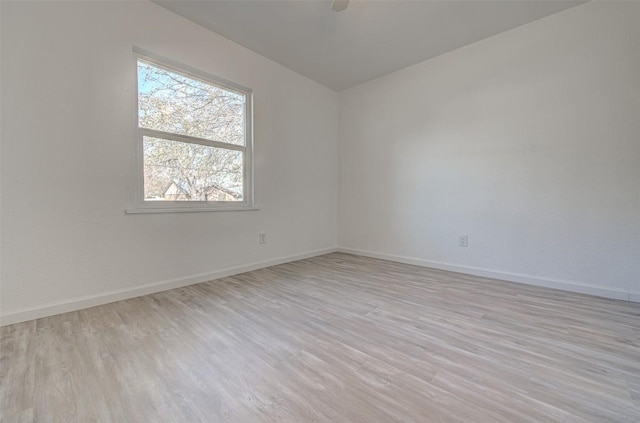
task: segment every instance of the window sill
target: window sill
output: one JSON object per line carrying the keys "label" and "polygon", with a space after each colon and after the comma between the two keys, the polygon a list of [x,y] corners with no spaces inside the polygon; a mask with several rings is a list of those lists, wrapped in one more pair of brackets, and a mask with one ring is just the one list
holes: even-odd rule
{"label": "window sill", "polygon": [[257,211],[261,209],[257,207],[234,207],[206,208],[186,207],[182,208],[176,207],[170,208],[137,208],[125,209],[125,214],[146,214],[169,213],[190,213],[213,212],[229,212],[252,211]]}

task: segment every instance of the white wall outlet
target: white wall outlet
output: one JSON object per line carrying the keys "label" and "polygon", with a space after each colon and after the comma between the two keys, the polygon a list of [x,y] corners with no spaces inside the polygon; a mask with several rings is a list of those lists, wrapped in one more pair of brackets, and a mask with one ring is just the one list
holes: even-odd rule
{"label": "white wall outlet", "polygon": [[468,247],[468,235],[459,235],[458,240],[459,246],[462,247]]}
{"label": "white wall outlet", "polygon": [[267,242],[266,237],[266,233],[262,232],[261,232],[257,235],[259,235],[259,244],[266,244]]}

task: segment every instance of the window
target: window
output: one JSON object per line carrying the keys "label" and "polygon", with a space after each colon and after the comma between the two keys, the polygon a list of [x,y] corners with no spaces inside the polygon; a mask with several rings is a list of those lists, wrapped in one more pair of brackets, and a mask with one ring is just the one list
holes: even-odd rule
{"label": "window", "polygon": [[138,203],[139,208],[162,209],[223,209],[252,207],[252,147],[251,90],[141,51],[136,50],[137,82],[138,160]]}

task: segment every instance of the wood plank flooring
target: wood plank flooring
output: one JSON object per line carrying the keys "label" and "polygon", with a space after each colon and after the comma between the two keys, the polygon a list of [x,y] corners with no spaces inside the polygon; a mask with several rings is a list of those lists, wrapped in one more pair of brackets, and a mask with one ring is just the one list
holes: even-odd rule
{"label": "wood plank flooring", "polygon": [[1,328],[0,409],[2,422],[478,422],[640,422],[640,304],[605,299],[336,253],[179,289]]}

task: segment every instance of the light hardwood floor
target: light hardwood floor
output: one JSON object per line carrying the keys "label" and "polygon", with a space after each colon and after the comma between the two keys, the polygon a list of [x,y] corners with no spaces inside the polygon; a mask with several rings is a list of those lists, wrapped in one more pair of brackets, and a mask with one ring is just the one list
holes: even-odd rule
{"label": "light hardwood floor", "polygon": [[3,422],[373,422],[640,422],[640,304],[605,299],[336,253],[125,301],[1,328],[1,413]]}

